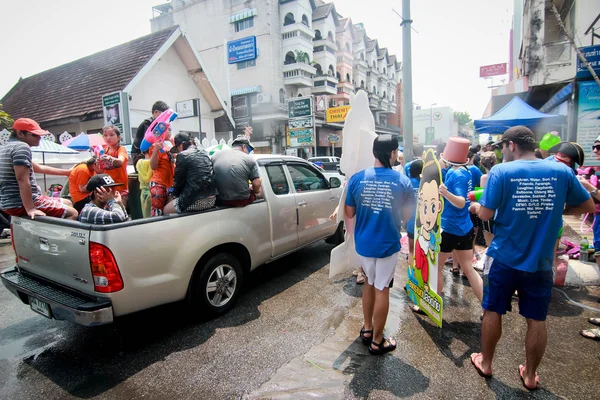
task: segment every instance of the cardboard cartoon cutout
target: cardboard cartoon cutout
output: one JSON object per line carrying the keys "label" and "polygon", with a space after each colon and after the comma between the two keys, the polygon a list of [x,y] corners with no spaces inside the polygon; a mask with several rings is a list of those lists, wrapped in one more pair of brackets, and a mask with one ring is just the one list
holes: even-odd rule
{"label": "cardboard cartoon cutout", "polygon": [[440,248],[441,238],[440,220],[443,209],[443,199],[439,193],[439,187],[442,182],[441,169],[433,150],[429,149],[423,156],[423,169],[418,193],[417,210],[415,220],[415,240],[414,259],[412,265],[408,269],[407,293],[413,302],[423,311],[440,327],[442,326],[442,315],[443,301],[437,292],[438,276],[438,265],[437,261]]}
{"label": "cardboard cartoon cutout", "polygon": [[[357,172],[373,166],[374,158],[372,149],[374,140],[377,136],[375,132],[375,124],[372,112],[370,110],[368,96],[364,90],[360,90],[355,96],[351,96],[351,107],[344,124],[343,134],[342,155],[340,162],[340,170],[346,175],[346,183]],[[354,219],[348,218],[345,214],[345,206],[347,194],[347,185],[343,189],[338,207],[337,224],[343,221],[346,229],[345,236],[345,242],[333,249],[331,253],[329,278],[348,269],[360,267],[360,260],[356,252],[353,233]]]}

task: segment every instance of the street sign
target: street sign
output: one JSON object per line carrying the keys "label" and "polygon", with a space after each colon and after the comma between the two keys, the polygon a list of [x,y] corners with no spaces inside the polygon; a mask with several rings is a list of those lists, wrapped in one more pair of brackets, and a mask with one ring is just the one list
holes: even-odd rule
{"label": "street sign", "polygon": [[178,119],[181,119],[191,117],[197,117],[199,112],[199,99],[192,99],[190,100],[176,102],[176,111],[178,115]]}
{"label": "street sign", "polygon": [[326,118],[326,122],[341,122],[345,121],[346,118],[348,113],[351,108],[351,106],[339,106],[341,107],[336,107],[328,108],[327,111]]}
{"label": "street sign", "polygon": [[102,106],[103,110],[104,126],[113,125],[119,128],[123,135],[130,137],[131,133],[129,129],[129,118],[128,95],[124,92],[115,92],[102,96]]}
{"label": "street sign", "polygon": [[500,64],[495,64],[491,65],[483,66],[480,67],[480,78],[502,75],[508,74],[507,73],[507,64],[505,63],[498,63]]}
{"label": "street sign", "polygon": [[288,118],[306,117],[312,115],[311,98],[307,97],[308,98],[299,98],[288,101]]}
{"label": "street sign", "polygon": [[312,136],[304,136],[300,137],[292,137],[290,138],[291,146],[294,147],[312,146],[313,144]]}
{"label": "street sign", "polygon": [[253,60],[257,58],[256,36],[252,36],[243,38],[228,42],[227,44],[228,50],[228,63],[231,64],[237,63],[245,61]]}
{"label": "street sign", "polygon": [[306,117],[302,118],[299,118],[291,120],[289,120],[289,128],[291,129],[308,128],[312,128],[314,123],[313,122],[313,118],[311,117]]}
{"label": "street sign", "polygon": [[435,138],[435,128],[433,127],[427,127],[426,130],[426,137],[425,144],[427,145],[431,145]]}
{"label": "street sign", "polygon": [[299,130],[290,130],[290,137],[312,136],[312,129],[301,129]]}
{"label": "street sign", "polygon": [[[594,46],[580,47],[579,49],[582,53],[596,74],[600,74],[600,45],[596,45]],[[576,78],[578,79],[591,78],[592,76],[588,69],[584,65],[582,61],[577,56],[577,63]]]}

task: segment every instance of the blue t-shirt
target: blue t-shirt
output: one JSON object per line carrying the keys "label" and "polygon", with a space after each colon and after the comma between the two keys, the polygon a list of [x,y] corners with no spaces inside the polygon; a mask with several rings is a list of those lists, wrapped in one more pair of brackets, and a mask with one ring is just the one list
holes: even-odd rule
{"label": "blue t-shirt", "polygon": [[481,171],[477,166],[473,165],[468,165],[469,173],[470,171],[472,178],[471,180],[473,191],[475,187],[480,187],[480,182],[482,175],[483,175]]}
{"label": "blue t-shirt", "polygon": [[[441,224],[442,230],[456,236],[465,236],[473,227],[468,210],[469,204],[468,199],[463,208],[458,208],[453,205],[447,200],[444,200],[444,209],[441,218]],[[471,174],[465,167],[458,168],[449,168],[445,180],[445,184],[449,192],[457,196],[463,197],[467,199],[468,192],[472,190],[471,185]]]}
{"label": "blue t-shirt", "polygon": [[416,160],[413,160],[405,164],[404,169],[407,177],[411,176],[410,175],[410,168],[411,164]]}
{"label": "blue t-shirt", "polygon": [[413,211],[410,218],[406,223],[406,229],[408,233],[414,234],[415,227],[416,209],[416,203],[418,198],[418,194],[420,185],[420,179],[418,178],[410,178],[411,184],[413,188],[415,199],[415,206],[413,207]]}
{"label": "blue t-shirt", "polygon": [[414,207],[414,196],[410,181],[408,177],[398,172],[388,168],[379,167],[366,169],[355,174],[349,179],[346,205],[356,208],[356,221],[354,231],[356,252],[363,257],[380,258],[389,257],[400,250],[400,235],[402,211],[405,207]]}
{"label": "blue t-shirt", "polygon": [[565,204],[569,206],[577,206],[591,197],[577,179],[572,169],[561,163],[542,160],[519,160],[496,165],[489,173],[485,190],[480,202],[482,206],[497,211],[495,219],[495,235],[487,254],[502,263],[515,269],[528,272],[545,271],[553,269],[554,251],[557,235],[562,225],[562,216]]}

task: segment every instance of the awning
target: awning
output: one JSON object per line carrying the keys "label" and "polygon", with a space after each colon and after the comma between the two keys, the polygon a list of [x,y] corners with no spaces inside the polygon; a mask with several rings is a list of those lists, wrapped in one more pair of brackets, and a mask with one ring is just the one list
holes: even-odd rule
{"label": "awning", "polygon": [[231,91],[231,96],[237,96],[252,93],[260,93],[261,91],[261,86],[255,86],[251,87],[248,87],[235,90]]}
{"label": "awning", "polygon": [[251,9],[247,8],[236,14],[229,17],[229,23],[234,23],[238,21],[250,18],[256,15],[257,15],[257,11],[256,7]]}
{"label": "awning", "polygon": [[547,102],[541,107],[539,111],[546,113],[550,111],[560,104],[568,99],[568,97],[572,95],[573,91],[573,83],[571,82],[564,87],[560,90]]}

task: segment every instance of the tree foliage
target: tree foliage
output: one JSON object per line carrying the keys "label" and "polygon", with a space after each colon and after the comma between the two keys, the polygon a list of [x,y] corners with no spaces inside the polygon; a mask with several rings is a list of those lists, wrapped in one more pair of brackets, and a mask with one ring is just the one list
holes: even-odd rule
{"label": "tree foliage", "polygon": [[1,102],[0,105],[0,129],[9,128],[11,128],[13,123],[14,122],[12,118],[10,118],[9,114],[4,111]]}
{"label": "tree foliage", "polygon": [[459,126],[473,127],[473,121],[469,113],[465,111],[455,111],[454,114],[454,120],[457,121]]}

